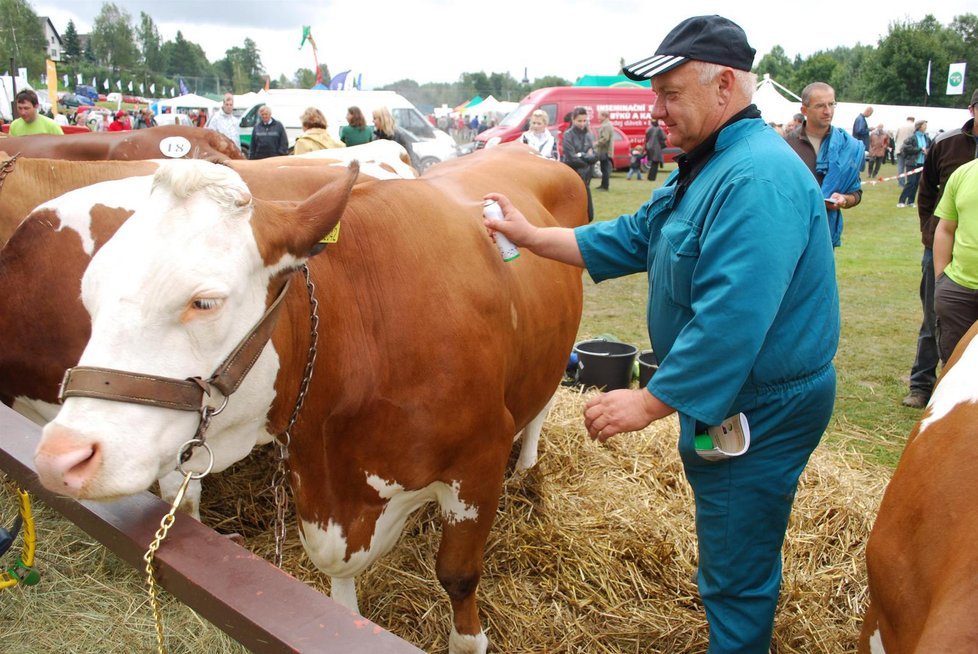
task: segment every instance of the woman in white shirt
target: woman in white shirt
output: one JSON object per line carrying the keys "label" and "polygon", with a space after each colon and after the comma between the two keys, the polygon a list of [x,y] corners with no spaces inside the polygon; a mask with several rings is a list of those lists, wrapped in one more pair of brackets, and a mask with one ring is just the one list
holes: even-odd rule
{"label": "woman in white shirt", "polygon": [[522,134],[521,141],[529,145],[539,152],[544,158],[557,160],[557,149],[555,139],[553,135],[547,128],[549,118],[546,112],[538,109],[531,114],[530,123],[530,129]]}

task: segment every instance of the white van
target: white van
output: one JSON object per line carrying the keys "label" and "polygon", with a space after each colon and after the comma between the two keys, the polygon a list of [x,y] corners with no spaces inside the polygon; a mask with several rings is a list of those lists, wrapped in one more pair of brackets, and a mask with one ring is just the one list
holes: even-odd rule
{"label": "white van", "polygon": [[398,126],[417,138],[412,144],[422,171],[435,164],[458,156],[458,148],[453,138],[443,131],[436,128],[404,97],[392,91],[276,89],[261,93],[257,103],[248,110],[241,119],[239,126],[242,151],[247,152],[250,145],[251,132],[258,119],[258,109],[263,105],[269,105],[273,117],[285,126],[291,148],[302,131],[300,116],[308,107],[313,106],[322,111],[327,120],[329,133],[338,141],[340,128],[346,124],[347,108],[358,105],[370,125],[373,110],[383,107],[389,108]]}

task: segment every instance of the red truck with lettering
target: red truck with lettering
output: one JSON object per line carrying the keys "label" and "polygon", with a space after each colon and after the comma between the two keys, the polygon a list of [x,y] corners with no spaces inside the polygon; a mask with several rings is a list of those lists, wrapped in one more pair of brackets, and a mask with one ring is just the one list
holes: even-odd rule
{"label": "red truck with lettering", "polygon": [[[521,100],[519,106],[507,115],[498,125],[475,136],[476,150],[518,139],[529,127],[529,119],[532,112],[538,109],[545,111],[549,116],[548,126],[560,146],[562,134],[569,126],[569,114],[576,107],[581,106],[588,110],[591,128],[595,132],[600,124],[599,111],[608,110],[615,130],[614,165],[616,169],[628,169],[631,146],[637,144],[644,145],[646,132],[651,123],[655,94],[650,88],[630,87],[599,87],[567,86],[542,88],[534,91]],[[664,157],[667,162],[682,151],[667,142]]]}

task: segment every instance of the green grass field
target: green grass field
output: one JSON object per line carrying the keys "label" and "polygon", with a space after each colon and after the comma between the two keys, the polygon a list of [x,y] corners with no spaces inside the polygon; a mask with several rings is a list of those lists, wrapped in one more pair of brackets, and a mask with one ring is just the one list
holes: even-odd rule
{"label": "green grass field", "polygon": [[[836,252],[842,318],[842,332],[837,356],[838,392],[834,417],[826,441],[830,446],[860,451],[870,461],[890,467],[894,466],[910,431],[921,411],[901,407],[900,401],[906,393],[921,315],[918,292],[921,250],[917,210],[895,208],[900,189],[895,180],[865,186],[862,204],[846,212],[842,246]],[[649,346],[645,317],[647,282],[642,274],[594,285],[585,274],[585,301],[580,338],[609,334],[643,349]],[[610,193],[594,193],[595,220],[606,220],[635,210],[666,177],[661,171],[656,182],[626,180],[624,172],[613,174]],[[895,175],[895,167],[887,164],[880,172],[883,177]],[[669,172],[675,167],[670,163],[665,172]]]}

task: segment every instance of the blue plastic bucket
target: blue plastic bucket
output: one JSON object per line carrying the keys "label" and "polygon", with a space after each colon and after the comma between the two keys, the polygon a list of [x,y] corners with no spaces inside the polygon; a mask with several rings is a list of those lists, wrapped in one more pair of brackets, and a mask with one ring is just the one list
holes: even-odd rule
{"label": "blue plastic bucket", "polygon": [[602,340],[587,340],[576,343],[573,350],[578,356],[577,383],[582,386],[599,388],[605,390],[627,389],[630,385],[633,367],[638,350],[635,346],[618,342]]}

